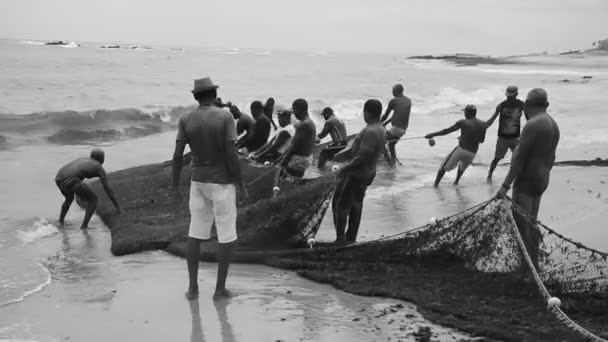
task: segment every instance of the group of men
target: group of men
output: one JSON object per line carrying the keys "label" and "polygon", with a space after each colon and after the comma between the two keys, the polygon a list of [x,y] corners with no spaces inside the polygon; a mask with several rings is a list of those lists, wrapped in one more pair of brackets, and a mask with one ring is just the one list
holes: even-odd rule
{"label": "group of men", "polygon": [[[180,117],[173,160],[173,187],[178,198],[181,197],[179,184],[185,146],[189,144],[192,155],[192,173],[189,202],[191,217],[187,247],[187,261],[190,281],[186,297],[191,300],[198,297],[198,267],[201,241],[211,238],[211,227],[215,222],[219,244],[218,255],[218,272],[214,299],[232,296],[225,286],[233,243],[237,239],[236,224],[236,186],[240,187],[244,195],[248,196],[238,159],[238,148],[246,148],[256,159],[278,161],[283,169],[294,176],[301,177],[310,165],[314,145],[329,134],[333,142],[321,152],[319,164],[321,169],[332,155],[346,146],[348,140],[344,123],[336,117],[331,108],[325,108],[322,113],[326,121],[323,129],[317,136],[315,124],[309,116],[307,100],[298,99],[293,102],[291,111],[279,111],[277,115],[280,128],[272,139],[268,142],[275,100],[271,98],[263,105],[257,100],[250,105],[252,117],[242,112],[233,104],[223,104],[217,95],[218,86],[208,77],[194,81],[193,95],[199,105],[194,111]],[[529,92],[525,103],[517,99],[517,87],[509,86],[506,93],[507,99],[501,103],[488,121],[477,120],[475,106],[469,104],[464,110],[465,119],[459,120],[451,127],[426,135],[426,139],[460,130],[459,144],[447,157],[438,171],[435,187],[446,172],[458,167],[456,183],[473,160],[480,144],[484,141],[487,128],[499,117],[499,125],[496,153],[488,174],[489,180],[498,162],[504,157],[508,149],[514,150],[509,172],[496,196],[503,198],[513,182],[513,200],[536,220],[542,194],[547,188],[559,138],[559,127],[546,111],[549,104],[547,93],[538,87]],[[389,161],[396,162],[395,144],[404,136],[408,127],[411,108],[411,100],[403,95],[403,86],[399,84],[393,87],[393,96],[383,116],[381,101],[374,99],[367,100],[363,107],[363,117],[366,125],[353,141],[351,161],[338,170],[337,184],[332,202],[337,243],[356,242],[366,189],[374,180],[378,161],[383,154]],[[56,183],[65,198],[59,219],[62,224],[75,195],[83,197],[88,205],[81,228],[86,228],[97,203],[97,196],[82,180],[98,176],[119,213],[120,208],[108,184],[102,165],[104,161],[103,151],[95,149],[89,158],[78,159],[61,168],[56,177]],[[514,212],[518,227],[534,260],[537,260],[540,234],[533,221]],[[523,113],[528,121],[520,131],[520,118]],[[292,111],[298,122],[291,125]],[[232,116],[227,114],[223,107],[228,107]]]}

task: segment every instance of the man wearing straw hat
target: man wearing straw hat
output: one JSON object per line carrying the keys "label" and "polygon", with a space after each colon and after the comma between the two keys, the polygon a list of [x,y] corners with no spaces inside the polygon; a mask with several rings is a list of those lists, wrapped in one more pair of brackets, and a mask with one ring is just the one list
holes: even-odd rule
{"label": "man wearing straw hat", "polygon": [[244,183],[235,145],[237,138],[234,121],[229,113],[215,106],[218,85],[213,84],[209,77],[194,81],[193,97],[199,102],[199,108],[179,118],[175,150],[173,158],[173,187],[180,198],[180,175],[183,164],[183,154],[186,144],[190,146],[192,158],[192,174],[189,204],[191,217],[187,247],[187,261],[189,276],[189,287],[185,297],[190,300],[198,298],[198,269],[200,257],[200,241],[210,239],[212,226],[215,221],[219,245],[218,252],[218,272],[214,300],[232,296],[225,286],[232,249],[232,243],[237,239],[236,226],[236,193],[235,184],[239,185],[244,194],[248,196]]}
{"label": "man wearing straw hat", "polygon": [[494,114],[487,122],[488,127],[499,117],[498,137],[496,145],[495,156],[490,166],[487,178],[488,182],[491,181],[493,173],[499,161],[504,158],[508,150],[514,151],[519,142],[521,119],[525,102],[517,99],[518,91],[518,87],[514,85],[507,87],[505,95],[507,96],[506,100],[500,103],[497,107]]}

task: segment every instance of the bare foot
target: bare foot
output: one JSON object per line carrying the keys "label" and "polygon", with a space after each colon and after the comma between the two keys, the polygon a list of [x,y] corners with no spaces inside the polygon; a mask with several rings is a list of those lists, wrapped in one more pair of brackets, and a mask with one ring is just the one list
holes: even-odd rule
{"label": "bare foot", "polygon": [[488,184],[491,184],[492,182],[492,176],[488,176],[486,180]]}
{"label": "bare foot", "polygon": [[80,229],[84,230],[88,229],[88,226],[81,226]]}
{"label": "bare foot", "polygon": [[216,290],[213,296],[213,300],[215,301],[216,300],[227,299],[236,296],[236,294],[226,289],[221,289],[223,290]]}
{"label": "bare foot", "polygon": [[189,300],[193,300],[198,299],[199,295],[199,293],[198,289],[189,289],[185,294],[186,299]]}

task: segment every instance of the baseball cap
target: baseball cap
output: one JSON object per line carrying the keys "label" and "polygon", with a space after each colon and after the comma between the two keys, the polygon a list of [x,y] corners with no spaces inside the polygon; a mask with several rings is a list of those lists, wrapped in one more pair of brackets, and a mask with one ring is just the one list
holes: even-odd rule
{"label": "baseball cap", "polygon": [[507,87],[506,92],[505,91],[506,96],[513,96],[518,94],[518,87],[514,85],[511,85]]}
{"label": "baseball cap", "polygon": [[333,112],[332,108],[328,107],[325,107],[322,112],[321,114],[324,115],[329,115],[333,114]]}

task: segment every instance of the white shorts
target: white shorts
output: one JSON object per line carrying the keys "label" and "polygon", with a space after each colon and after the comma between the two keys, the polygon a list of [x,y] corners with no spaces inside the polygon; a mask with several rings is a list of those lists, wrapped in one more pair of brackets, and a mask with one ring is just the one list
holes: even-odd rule
{"label": "white shorts", "polygon": [[212,226],[215,222],[219,243],[229,243],[237,240],[236,223],[237,214],[236,203],[236,190],[234,184],[227,184],[205,183],[191,181],[189,206],[191,217],[189,232],[190,237],[202,240],[206,240],[210,239]]}
{"label": "white shorts", "polygon": [[445,171],[450,171],[458,166],[459,170],[463,171],[471,165],[476,155],[476,154],[470,151],[464,149],[459,146],[457,146],[447,157],[443,165],[442,166]]}
{"label": "white shorts", "polygon": [[396,126],[391,125],[390,129],[386,131],[390,134],[389,135],[387,138],[387,140],[391,140],[398,139],[405,135],[406,131],[407,130]]}

